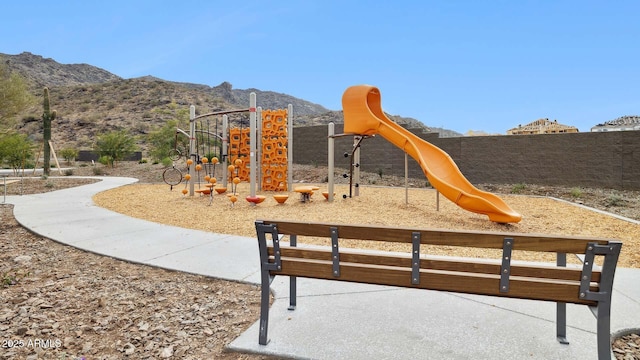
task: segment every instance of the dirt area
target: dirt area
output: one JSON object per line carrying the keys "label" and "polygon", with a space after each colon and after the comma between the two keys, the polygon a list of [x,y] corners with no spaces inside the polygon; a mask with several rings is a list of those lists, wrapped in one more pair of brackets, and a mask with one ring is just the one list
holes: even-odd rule
{"label": "dirt area", "polygon": [[[84,358],[114,359],[125,358],[224,358],[265,359],[269,357],[225,352],[223,347],[257,319],[259,302],[258,287],[146,267],[88,253],[35,236],[16,224],[9,205],[1,205],[0,210],[1,281],[0,298],[5,299],[0,306],[0,341],[17,340],[50,340],[48,349],[44,345],[2,350],[0,359],[29,358],[36,359]],[[317,193],[308,204],[300,203],[294,192],[284,205],[276,205],[272,198],[253,208],[241,197],[233,207],[225,195],[215,195],[211,205],[208,197],[184,197],[180,191],[185,185],[176,186],[172,192],[162,180],[162,165],[122,163],[115,168],[79,166],[64,175],[100,176],[128,176],[140,179],[140,184],[124,187],[98,195],[95,202],[125,213],[129,211],[117,208],[155,209],[149,214],[130,214],[159,222],[214,231],[253,236],[253,221],[257,218],[298,218],[302,215],[310,220],[327,221],[351,221],[353,214],[365,214],[353,222],[426,227],[568,234],[616,238],[624,241],[620,266],[640,268],[639,245],[640,226],[563,202],[524,195],[546,195],[640,220],[640,191],[623,191],[596,189],[536,186],[524,184],[502,185],[483,184],[478,187],[500,194],[508,204],[525,216],[521,223],[506,226],[488,222],[485,217],[461,210],[442,197],[437,211],[435,191],[415,188],[425,185],[425,179],[410,179],[409,205],[405,205],[405,189],[380,188],[381,185],[404,186],[404,178],[362,173],[360,196],[344,200],[340,195],[348,193],[348,186],[337,185],[336,200],[331,206]],[[7,186],[7,194],[33,194],[81,185],[94,181],[63,176],[54,171],[48,179],[39,176],[24,178]],[[297,165],[293,174],[296,182],[316,183],[326,189],[327,168]],[[640,358],[640,348],[628,344],[640,340],[630,335],[616,341],[619,358]],[[334,178],[339,185],[347,182],[338,169]],[[242,195],[248,192],[242,183],[239,190]],[[171,214],[163,214],[157,209],[168,209]],[[0,177],[0,199],[4,191]],[[449,249],[433,249],[448,254]]]}

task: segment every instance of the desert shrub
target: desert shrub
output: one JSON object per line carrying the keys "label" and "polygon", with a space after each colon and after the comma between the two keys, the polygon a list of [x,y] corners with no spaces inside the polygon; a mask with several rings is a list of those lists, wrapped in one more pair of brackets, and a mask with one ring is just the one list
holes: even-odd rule
{"label": "desert shrub", "polygon": [[0,273],[0,285],[4,288],[9,287],[7,286],[15,285],[21,280],[25,278],[30,276],[30,272],[22,272],[22,273],[15,271],[8,271]]}
{"label": "desert shrub", "polygon": [[162,159],[162,165],[165,167],[169,167],[173,165],[173,161],[168,157],[166,157]]}
{"label": "desert shrub", "polygon": [[613,194],[615,195],[610,195],[607,200],[606,205],[608,207],[622,206],[622,201],[623,199],[618,195],[617,195]]}
{"label": "desert shrub", "polygon": [[33,168],[34,166],[33,160],[34,156],[32,149],[33,149],[33,143],[26,135],[13,133],[14,134],[4,134],[0,135],[0,164],[4,162],[12,168],[16,174],[19,169],[24,168]]}
{"label": "desert shrub", "polygon": [[66,169],[64,173],[65,176],[72,176],[74,172],[73,173],[73,169]]}
{"label": "desert shrub", "polygon": [[578,198],[582,196],[582,190],[579,188],[575,187],[571,189],[570,192],[571,197],[576,198]]}
{"label": "desert shrub", "polygon": [[149,154],[152,159],[162,161],[166,157],[170,156],[172,152],[176,147],[180,149],[188,149],[189,147],[188,139],[183,136],[178,136],[176,145],[176,128],[178,123],[177,120],[170,120],[162,127],[146,135],[146,140],[150,147]]}
{"label": "desert shrub", "polygon": [[120,131],[112,131],[105,134],[99,135],[95,145],[96,152],[101,155],[99,160],[102,160],[105,156],[109,166],[114,167],[116,162],[120,161],[128,155],[135,151],[136,147],[134,137],[128,134],[126,130]]}
{"label": "desert shrub", "polygon": [[522,183],[517,183],[519,184],[514,184],[511,190],[511,193],[516,194],[518,194],[522,192],[526,189],[526,184]]}
{"label": "desert shrub", "polygon": [[60,156],[64,158],[67,164],[69,164],[76,159],[79,154],[79,150],[72,148],[64,148],[60,150]]}
{"label": "desert shrub", "polygon": [[104,170],[102,168],[98,167],[94,167],[93,170],[93,174],[97,176],[101,176],[104,175]]}
{"label": "desert shrub", "polygon": [[106,155],[102,155],[98,160],[99,163],[103,165],[107,166],[111,165],[113,161],[111,157],[111,156]]}

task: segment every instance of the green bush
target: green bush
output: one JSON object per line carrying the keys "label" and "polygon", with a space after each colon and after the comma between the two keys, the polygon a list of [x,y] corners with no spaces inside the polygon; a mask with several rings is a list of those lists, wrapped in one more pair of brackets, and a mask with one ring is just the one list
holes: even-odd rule
{"label": "green bush", "polygon": [[0,273],[0,285],[4,288],[9,287],[7,286],[15,285],[20,281],[25,278],[30,276],[30,272],[26,272],[20,273],[16,271],[10,272],[12,271],[8,271]]}
{"label": "green bush", "polygon": [[99,163],[103,165],[107,166],[111,165],[113,161],[112,157],[107,155],[102,155],[98,160]]}
{"label": "green bush", "polygon": [[578,198],[582,196],[582,190],[579,188],[572,188],[570,191],[570,193],[571,197],[576,198]]}
{"label": "green bush", "polygon": [[169,167],[173,165],[173,161],[168,157],[166,157],[162,159],[162,165],[165,167]]}
{"label": "green bush", "polygon": [[73,173],[73,169],[67,169],[66,171],[65,169],[64,175],[67,176],[72,176],[74,172]]}
{"label": "green bush", "polygon": [[618,195],[611,195],[607,200],[606,206],[609,207],[621,206],[622,204],[623,199]]}
{"label": "green bush", "polygon": [[[160,161],[166,157],[171,155],[175,148],[182,149],[188,149],[189,145],[188,138],[181,135],[176,138],[176,129],[178,126],[179,122],[188,122],[188,113],[186,113],[186,118],[182,119],[184,117],[179,115],[178,119],[168,121],[165,125],[158,129],[149,133],[146,137],[146,141],[149,146],[149,155],[153,160]],[[183,155],[189,152],[181,152]],[[180,118],[184,121],[179,121]]]}
{"label": "green bush", "polygon": [[113,131],[105,134],[99,135],[95,145],[96,153],[100,154],[100,160],[107,160],[109,166],[114,167],[117,161],[120,161],[128,155],[136,150],[135,139],[125,130],[120,131]]}
{"label": "green bush", "polygon": [[65,148],[60,151],[60,156],[65,159],[66,163],[69,164],[76,159],[79,154],[79,150],[72,148]]}
{"label": "green bush", "polygon": [[517,183],[519,184],[514,184],[511,190],[511,193],[516,194],[522,193],[526,188],[526,184],[522,183]]}
{"label": "green bush", "polygon": [[33,149],[33,143],[26,135],[13,133],[11,134],[0,134],[0,163],[5,163],[11,167],[16,174],[19,169],[26,168],[33,168],[34,166],[33,160],[34,156],[32,149]]}

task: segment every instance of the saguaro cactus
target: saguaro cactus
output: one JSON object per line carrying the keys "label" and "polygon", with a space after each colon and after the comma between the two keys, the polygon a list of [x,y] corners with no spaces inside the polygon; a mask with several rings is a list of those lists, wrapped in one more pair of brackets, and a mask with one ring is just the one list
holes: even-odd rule
{"label": "saguaro cactus", "polygon": [[44,107],[43,116],[43,154],[44,158],[43,169],[43,174],[49,177],[50,171],[50,156],[51,158],[49,142],[51,139],[51,125],[52,121],[56,118],[56,111],[50,111],[49,89],[45,86],[44,91],[43,109]]}

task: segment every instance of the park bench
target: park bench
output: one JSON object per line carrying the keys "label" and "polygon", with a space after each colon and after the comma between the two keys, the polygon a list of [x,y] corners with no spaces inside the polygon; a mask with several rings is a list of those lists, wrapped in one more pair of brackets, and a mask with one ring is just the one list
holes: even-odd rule
{"label": "park bench", "polygon": [[[290,311],[296,307],[296,277],[322,279],[503,297],[556,302],[556,335],[559,342],[566,344],[566,303],[588,305],[596,318],[598,359],[609,359],[611,355],[610,334],[611,297],[615,270],[622,244],[608,239],[513,233],[458,231],[283,221],[257,220],[256,225],[261,265],[261,310],[259,328],[259,344],[266,346],[269,315],[270,284],[276,275],[290,276]],[[424,245],[448,246],[497,249],[501,259],[484,259],[425,255]],[[399,243],[407,243],[412,250],[405,254],[340,247],[341,239],[362,240]],[[557,254],[555,263],[512,260],[512,252],[520,250]],[[300,237],[326,238],[328,246],[296,246]],[[582,260],[582,264],[567,265],[567,254],[575,254]],[[288,243],[283,241],[284,235],[289,237]]]}

